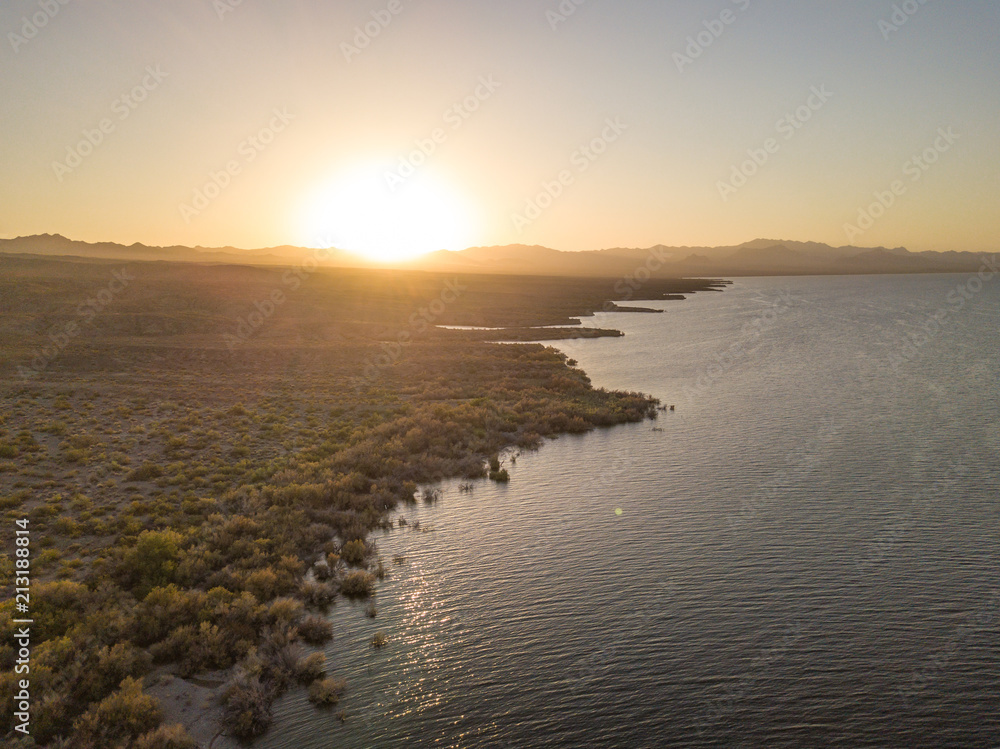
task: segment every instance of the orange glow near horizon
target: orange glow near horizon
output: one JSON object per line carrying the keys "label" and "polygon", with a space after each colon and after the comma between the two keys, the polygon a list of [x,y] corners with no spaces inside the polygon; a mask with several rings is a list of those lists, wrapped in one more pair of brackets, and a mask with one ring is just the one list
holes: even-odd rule
{"label": "orange glow near horizon", "polygon": [[409,260],[437,250],[459,250],[473,244],[477,234],[474,209],[443,181],[428,174],[420,174],[401,184],[390,185],[379,168],[363,167],[343,173],[313,189],[303,203],[300,240],[307,246],[335,247],[353,252],[371,261],[388,263]]}

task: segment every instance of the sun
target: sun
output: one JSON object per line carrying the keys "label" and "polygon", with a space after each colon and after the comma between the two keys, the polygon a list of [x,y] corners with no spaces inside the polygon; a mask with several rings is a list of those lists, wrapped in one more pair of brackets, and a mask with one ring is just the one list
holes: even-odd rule
{"label": "sun", "polygon": [[304,203],[303,228],[306,243],[314,247],[333,247],[354,252],[372,261],[386,263],[408,260],[433,251],[463,249],[474,243],[474,209],[442,181],[429,174],[418,173],[403,183],[390,184],[381,170],[376,168],[362,168],[345,173],[317,187]]}

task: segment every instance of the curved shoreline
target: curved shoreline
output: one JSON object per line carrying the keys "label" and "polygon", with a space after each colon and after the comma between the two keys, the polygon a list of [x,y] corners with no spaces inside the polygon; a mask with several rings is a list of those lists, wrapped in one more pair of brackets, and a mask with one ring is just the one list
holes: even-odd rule
{"label": "curved shoreline", "polygon": [[[421,331],[405,321],[439,282],[424,274],[373,278],[369,287],[331,273],[281,311],[266,334],[229,351],[207,332],[228,329],[217,299],[253,300],[280,274],[252,271],[253,287],[241,269],[148,264],[144,283],[74,344],[71,355],[49,362],[43,380],[4,383],[4,398],[13,406],[0,434],[8,456],[0,480],[25,486],[7,506],[31,518],[36,533],[50,542],[37,576],[37,695],[63,705],[63,714],[51,709],[37,739],[71,736],[81,745],[120,740],[101,715],[122,700],[145,705],[142,687],[154,675],[174,674],[174,681],[211,672],[216,683],[236,671],[253,697],[241,730],[257,733],[269,723],[269,703],[286,688],[305,653],[297,643],[316,628],[313,603],[346,587],[352,568],[377,572],[377,561],[347,557],[349,543],[385,523],[386,514],[420,485],[447,477],[484,477],[484,461],[507,447],[536,447],[544,438],[656,417],[654,398],[598,389],[559,352],[541,345],[497,346],[462,331]],[[447,311],[440,322],[502,321],[507,329],[522,323],[558,322],[570,312],[583,316],[606,303],[605,285],[577,279],[466,279],[474,291]],[[100,264],[73,264],[73,276],[53,275],[51,259],[35,266],[29,306],[51,306],[54,316],[107,270]],[[9,317],[5,350],[9,367],[36,343]],[[162,714],[155,701],[147,706],[152,730],[164,718],[187,723],[206,742],[195,715]],[[591,328],[547,328],[544,340],[592,335],[621,335]],[[394,350],[393,324],[412,331],[412,340]],[[365,368],[388,352],[394,354],[369,377]],[[676,282],[687,294],[712,282]],[[325,330],[333,333],[308,344],[302,335]],[[239,717],[232,700],[245,693],[229,691],[230,721]],[[650,286],[648,295],[662,295],[670,281]],[[10,626],[10,610],[2,611],[0,630]],[[55,648],[63,640],[74,644],[69,654]],[[309,583],[327,564],[327,580]],[[100,648],[119,654],[114,666]],[[399,298],[405,285],[414,302]]]}

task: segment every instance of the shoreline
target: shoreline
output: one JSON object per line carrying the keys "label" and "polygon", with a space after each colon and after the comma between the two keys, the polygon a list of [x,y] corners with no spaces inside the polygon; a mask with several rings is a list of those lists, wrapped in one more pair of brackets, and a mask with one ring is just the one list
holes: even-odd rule
{"label": "shoreline", "polygon": [[[0,463],[0,479],[10,515],[25,515],[45,545],[39,549],[35,694],[63,700],[63,712],[50,710],[36,737],[42,744],[62,734],[82,744],[117,740],[99,717],[117,701],[176,691],[180,679],[200,701],[225,693],[230,730],[248,737],[266,730],[274,697],[325,670],[321,664],[296,677],[313,648],[333,635],[322,616],[323,600],[372,587],[379,567],[366,539],[420,486],[449,477],[485,478],[486,460],[507,448],[536,448],[547,438],[656,417],[657,400],[645,395],[600,390],[564,355],[540,344],[494,345],[459,331],[422,331],[372,376],[357,376],[386,346],[386,336],[438,288],[436,279],[401,275],[406,292],[386,281],[337,293],[338,275],[317,278],[307,296],[289,301],[264,334],[232,352],[205,334],[229,326],[219,297],[241,306],[265,293],[277,275],[255,270],[151,265],[139,266],[134,288],[31,382],[7,381],[1,392],[11,407],[0,429],[0,442],[10,460]],[[487,285],[446,311],[440,322],[502,321],[509,331],[524,321],[560,324],[571,311],[584,316],[607,302],[608,287],[572,279],[507,280],[462,278],[462,283]],[[74,266],[71,277],[54,274],[47,258],[27,285],[15,287],[15,301],[57,322],[106,272],[106,265]],[[3,321],[8,369],[35,344],[18,315]],[[148,707],[151,730],[162,720],[187,722],[203,742],[207,736],[195,715],[160,714],[155,701]],[[594,335],[621,335],[620,331],[547,327],[543,340]],[[237,675],[227,686],[185,681],[207,674]],[[710,288],[714,282],[678,281],[686,293]],[[668,281],[647,288],[650,299],[667,292]],[[71,653],[54,648],[61,637],[75,644]],[[148,683],[172,673],[173,687]],[[0,630],[10,626],[9,608],[0,616]]]}

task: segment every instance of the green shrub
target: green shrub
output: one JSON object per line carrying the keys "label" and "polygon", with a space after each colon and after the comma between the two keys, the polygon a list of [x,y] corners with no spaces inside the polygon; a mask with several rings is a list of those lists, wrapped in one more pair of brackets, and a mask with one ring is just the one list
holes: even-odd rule
{"label": "green shrub", "polygon": [[134,583],[134,588],[140,598],[153,588],[167,585],[172,582],[180,554],[180,546],[184,537],[174,530],[148,531],[141,532],[136,546],[127,557],[127,569]]}

